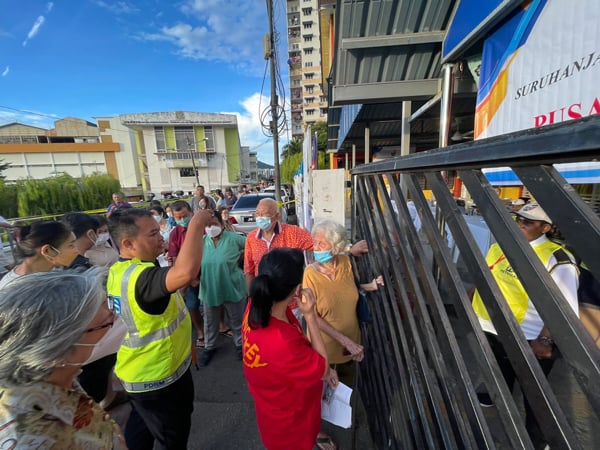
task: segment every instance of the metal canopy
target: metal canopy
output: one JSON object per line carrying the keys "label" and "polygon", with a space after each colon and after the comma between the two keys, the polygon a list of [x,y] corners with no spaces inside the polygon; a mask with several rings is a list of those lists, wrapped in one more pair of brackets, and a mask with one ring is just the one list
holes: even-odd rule
{"label": "metal canopy", "polygon": [[[413,111],[417,110],[440,92],[441,60],[442,42],[451,19],[457,0],[424,0],[420,1],[400,0],[337,0],[336,50],[331,79],[328,149],[339,152],[349,151],[354,143],[360,150],[364,145],[364,130],[367,125],[370,130],[371,146],[376,147],[400,145],[401,125],[401,102],[407,100],[413,101]],[[425,112],[411,124],[411,141],[418,145],[420,141],[429,148],[437,146],[439,119],[436,110],[432,115]],[[340,121],[344,121],[344,112],[338,109],[341,105],[362,105],[352,125],[338,141]],[[470,92],[470,96],[457,96],[469,102],[469,115],[474,111],[475,86],[465,70],[466,81],[457,91]]]}

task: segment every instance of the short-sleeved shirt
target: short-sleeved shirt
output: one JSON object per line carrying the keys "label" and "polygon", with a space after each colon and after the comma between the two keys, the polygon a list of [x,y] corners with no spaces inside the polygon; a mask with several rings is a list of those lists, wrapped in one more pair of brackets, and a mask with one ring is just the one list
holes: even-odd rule
{"label": "short-sleeved shirt", "polygon": [[170,257],[177,257],[180,250],[183,244],[187,230],[187,227],[183,227],[177,224],[171,231],[169,238],[168,255]]}
{"label": "short-sleeved shirt", "polygon": [[221,235],[216,248],[212,238],[204,235],[204,241],[202,259],[199,298],[210,307],[220,306],[225,302],[237,302],[246,296],[246,284],[244,275],[238,263],[244,250],[245,238],[237,233],[224,230]]}
{"label": "short-sleeved shirt", "polygon": [[309,232],[297,226],[278,222],[275,228],[274,235],[269,243],[262,236],[262,231],[259,229],[253,231],[248,234],[246,241],[244,264],[244,273],[249,274],[258,275],[258,265],[263,256],[272,249],[285,247],[294,248],[302,250],[312,250],[313,246],[312,237]]}
{"label": "short-sleeved shirt", "polygon": [[[303,286],[311,289],[317,299],[316,312],[336,330],[355,342],[360,343],[360,331],[356,311],[356,306],[358,299],[358,293],[349,256],[344,255],[337,255],[338,261],[335,272],[335,280],[333,281],[319,271],[312,265],[307,266],[304,273]],[[335,340],[325,333],[321,332],[327,352],[329,364],[341,364],[351,360],[351,355],[344,355],[344,347]]]}
{"label": "short-sleeved shirt", "polygon": [[254,397],[257,422],[264,445],[270,450],[312,450],[320,427],[322,382],[326,361],[312,346],[303,334],[299,323],[288,308],[286,312],[289,323],[282,321],[271,316],[268,326],[264,328],[252,329],[248,323],[248,306],[244,319],[242,328],[243,342],[243,367],[249,390]]}

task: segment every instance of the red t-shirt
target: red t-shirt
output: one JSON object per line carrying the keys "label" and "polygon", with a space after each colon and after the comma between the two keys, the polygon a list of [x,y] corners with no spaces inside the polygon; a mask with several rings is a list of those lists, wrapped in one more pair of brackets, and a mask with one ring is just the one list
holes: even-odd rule
{"label": "red t-shirt", "polygon": [[314,447],[320,427],[322,383],[322,379],[325,369],[325,359],[311,347],[310,343],[303,334],[299,323],[290,310],[286,311],[289,324],[271,316],[267,328],[251,329],[248,324],[248,305],[242,327],[244,358],[244,371],[249,390],[254,397],[257,422],[263,443],[267,449],[296,450],[310,450]]}

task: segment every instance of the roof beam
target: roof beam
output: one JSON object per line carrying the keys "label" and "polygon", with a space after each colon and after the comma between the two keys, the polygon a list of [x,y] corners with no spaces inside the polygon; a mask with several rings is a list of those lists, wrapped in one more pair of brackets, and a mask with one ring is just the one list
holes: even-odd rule
{"label": "roof beam", "polygon": [[347,38],[342,39],[340,50],[347,50],[396,46],[401,46],[436,43],[441,43],[445,36],[445,31],[433,31],[431,32],[421,32],[406,34],[401,34]]}
{"label": "roof beam", "polygon": [[391,103],[400,102],[406,100],[414,100],[429,99],[440,91],[440,79],[411,80],[391,82],[369,83],[349,85],[341,85],[333,87],[333,102],[336,106],[346,104]]}

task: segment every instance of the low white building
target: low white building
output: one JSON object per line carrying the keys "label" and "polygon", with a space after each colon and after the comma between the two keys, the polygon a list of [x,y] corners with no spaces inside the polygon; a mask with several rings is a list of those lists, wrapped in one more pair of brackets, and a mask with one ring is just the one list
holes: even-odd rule
{"label": "low white building", "polygon": [[115,156],[119,154],[119,145],[108,142],[100,142],[98,127],[94,124],[78,118],[66,118],[55,121],[53,129],[46,129],[19,123],[11,123],[0,126],[0,160],[10,165],[3,173],[6,182],[14,182],[20,179],[30,178],[37,179],[46,178],[61,173],[66,173],[77,178],[95,173],[108,173],[118,178],[117,162]]}

